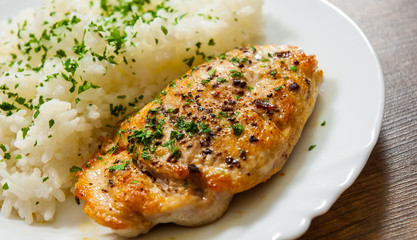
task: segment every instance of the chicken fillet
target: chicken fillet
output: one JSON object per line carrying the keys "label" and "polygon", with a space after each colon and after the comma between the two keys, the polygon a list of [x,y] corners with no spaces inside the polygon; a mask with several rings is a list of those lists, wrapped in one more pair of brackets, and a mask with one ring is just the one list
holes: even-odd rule
{"label": "chicken fillet", "polygon": [[137,112],[129,116],[117,126],[114,137],[105,141],[102,146],[84,166],[78,174],[78,181],[75,187],[75,197],[85,201],[84,210],[94,220],[124,236],[134,236],[146,233],[157,224],[171,222],[185,226],[197,226],[215,221],[225,212],[234,194],[247,190],[265,181],[282,168],[301,134],[303,128],[314,107],[323,75],[317,66],[315,55],[308,55],[299,47],[268,45],[264,46],[251,46],[231,51],[209,60],[172,82],[150,103]]}

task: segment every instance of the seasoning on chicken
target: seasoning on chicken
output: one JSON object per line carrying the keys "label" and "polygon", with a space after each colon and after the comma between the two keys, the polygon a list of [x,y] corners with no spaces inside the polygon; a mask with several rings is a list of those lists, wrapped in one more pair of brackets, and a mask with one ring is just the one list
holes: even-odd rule
{"label": "seasoning on chicken", "polygon": [[247,190],[265,181],[282,168],[297,141],[308,118],[313,110],[323,76],[322,71],[317,68],[315,55],[307,55],[299,47],[270,45],[246,47],[228,52],[193,69],[171,83],[153,101],[118,125],[114,139],[109,139],[88,163],[84,165],[75,188],[75,197],[85,201],[84,210],[94,220],[124,236],[134,236],[146,233],[157,224],[171,222],[186,226],[197,226],[215,221],[224,213],[234,194]]}

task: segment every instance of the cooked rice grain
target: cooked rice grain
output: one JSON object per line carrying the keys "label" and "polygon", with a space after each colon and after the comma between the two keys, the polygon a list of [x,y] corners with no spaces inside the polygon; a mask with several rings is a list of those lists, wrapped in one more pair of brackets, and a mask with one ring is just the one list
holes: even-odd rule
{"label": "cooked rice grain", "polygon": [[2,188],[0,192],[1,214],[6,217],[15,211],[28,223],[53,219],[57,200],[63,202],[74,182],[75,174],[69,169],[81,166],[97,148],[99,138],[112,132],[110,125],[115,123],[125,115],[151,100],[168,82],[187,70],[190,66],[198,64],[206,57],[250,43],[253,38],[258,35],[262,20],[260,0],[179,0],[153,1],[149,4],[144,1],[120,1],[47,0],[41,9],[27,9],[3,25],[0,40],[0,178]]}

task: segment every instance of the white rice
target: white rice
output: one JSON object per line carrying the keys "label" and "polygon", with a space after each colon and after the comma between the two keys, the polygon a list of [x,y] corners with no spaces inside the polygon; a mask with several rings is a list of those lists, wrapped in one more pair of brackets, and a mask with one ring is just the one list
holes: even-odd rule
{"label": "white rice", "polygon": [[[153,1],[140,10],[133,4],[132,10],[126,14],[118,12],[112,13],[111,3],[121,2],[128,6],[130,1],[47,0],[41,9],[27,9],[11,20],[3,23],[0,44],[0,194],[1,214],[7,217],[15,212],[28,223],[54,219],[56,201],[64,201],[75,181],[75,173],[69,171],[72,166],[80,167],[97,148],[99,136],[107,136],[112,129],[107,124],[114,124],[126,114],[150,101],[169,81],[182,74],[190,67],[186,65],[194,57],[193,65],[203,62],[201,57],[213,55],[250,43],[259,33],[262,21],[261,0],[187,0]],[[137,21],[129,26],[123,21],[132,19],[136,16],[140,16]],[[108,3],[108,15],[103,12],[104,6],[99,3]],[[156,17],[149,13],[142,14],[148,10],[156,13]],[[120,111],[114,111],[115,106],[122,106]],[[162,2],[165,6],[154,12]]]}

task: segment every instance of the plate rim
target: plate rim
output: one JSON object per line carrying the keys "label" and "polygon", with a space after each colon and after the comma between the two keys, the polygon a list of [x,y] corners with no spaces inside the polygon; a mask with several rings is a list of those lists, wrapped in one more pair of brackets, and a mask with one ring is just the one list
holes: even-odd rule
{"label": "plate rim", "polygon": [[[370,155],[378,140],[383,120],[385,104],[385,85],[383,71],[378,57],[368,38],[359,26],[344,12],[333,4],[326,0],[315,0],[322,3],[333,10],[351,25],[359,35],[366,45],[369,50],[375,65],[378,75],[374,78],[378,80],[381,87],[381,92],[377,93],[380,97],[377,108],[379,109],[377,114],[374,118],[374,124],[370,135],[371,137],[369,143],[360,150],[363,160],[357,165],[351,166],[352,174],[345,177],[344,184],[339,187],[338,191],[331,196],[326,196],[326,204],[322,207],[318,209],[312,209],[309,211],[305,211],[303,218],[306,222],[301,228],[299,227],[293,231],[293,238],[297,238],[304,234],[308,229],[313,219],[318,216],[325,214],[333,205],[344,191],[351,187],[362,171],[368,161]],[[274,0],[264,0],[266,1],[272,1]]]}

